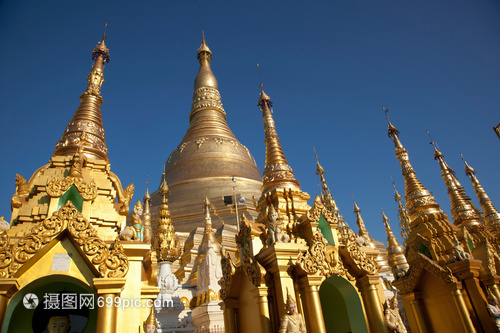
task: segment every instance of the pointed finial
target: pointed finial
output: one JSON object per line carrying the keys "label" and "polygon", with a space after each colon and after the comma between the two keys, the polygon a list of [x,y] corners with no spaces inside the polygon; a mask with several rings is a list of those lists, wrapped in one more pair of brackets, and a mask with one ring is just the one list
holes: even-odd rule
{"label": "pointed finial", "polygon": [[392,176],[391,175],[391,179],[395,193],[395,200],[396,202],[400,202],[402,199],[402,198],[398,192],[395,185],[395,181],[394,181]]}
{"label": "pointed finial", "polygon": [[260,70],[259,63],[257,63],[257,67],[259,79],[261,91],[263,92],[263,86]]}
{"label": "pointed finial", "polygon": [[106,33],[107,23],[105,23],[104,31],[102,39],[103,39],[103,42],[106,38]]}
{"label": "pointed finial", "polygon": [[388,222],[389,220],[384,211],[382,206],[381,205],[380,201],[379,203],[381,210],[382,214],[382,218],[384,222]]}
{"label": "pointed finial", "polygon": [[443,155],[439,149],[439,148],[436,142],[432,140],[432,138],[430,134],[429,130],[426,130],[427,133],[430,141],[429,144],[431,144],[434,148],[434,157],[435,159],[439,159],[439,158],[443,157]]}
{"label": "pointed finial", "polygon": [[[399,133],[398,129],[391,123],[388,116],[388,112],[389,110],[384,107],[386,106],[382,106],[383,111],[384,109],[385,116],[388,122],[388,135],[389,137],[393,137],[393,140],[399,141],[398,137]],[[402,145],[398,142],[398,143],[395,141],[395,143],[398,147]]]}
{"label": "pointed finial", "polygon": [[[269,109],[272,108],[272,102],[269,96],[265,93],[263,89],[263,85],[261,77],[260,68],[258,63],[257,62],[257,67],[259,78],[261,93],[258,101],[258,105],[261,109],[263,111],[264,104],[266,104]],[[272,110],[269,111],[272,113]]]}
{"label": "pointed finial", "polygon": [[202,44],[205,44],[205,41],[204,30],[202,30]]}
{"label": "pointed finial", "polygon": [[[316,152],[314,145],[313,148],[315,156],[317,163],[317,165],[316,174],[321,177],[323,176],[325,172],[324,168],[320,165],[317,153]],[[323,180],[322,178],[322,182],[323,184]]]}
{"label": "pointed finial", "polygon": [[473,168],[469,166],[464,157],[462,153],[459,154],[461,155],[463,162],[464,160],[465,168],[465,172],[467,176],[475,175],[476,173],[474,169]]}
{"label": "pointed finial", "polygon": [[353,193],[351,193],[352,199],[353,199],[354,207],[354,213],[360,212],[361,211],[354,198]]}

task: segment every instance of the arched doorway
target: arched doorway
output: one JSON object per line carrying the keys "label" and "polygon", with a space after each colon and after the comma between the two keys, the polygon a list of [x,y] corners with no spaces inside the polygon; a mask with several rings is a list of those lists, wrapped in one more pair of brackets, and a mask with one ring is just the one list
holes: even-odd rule
{"label": "arched doorway", "polygon": [[359,295],[353,285],[343,278],[338,276],[333,276],[328,278],[321,284],[319,292],[322,309],[326,328],[328,333],[368,333],[368,331],[363,309]]}
{"label": "arched doorway", "polygon": [[[5,318],[1,333],[14,332],[29,332],[40,333],[47,332],[45,329],[51,317],[64,315],[69,317],[71,322],[72,327],[71,332],[80,332],[85,333],[96,332],[97,310],[95,295],[92,289],[80,280],[64,275],[51,275],[36,280],[27,285],[17,292],[12,298],[9,303],[6,311]],[[49,305],[44,302],[46,295],[53,298],[53,302]],[[80,303],[82,293],[90,296],[84,296],[86,300],[84,303]],[[36,294],[36,299],[29,297],[24,297],[29,294]],[[87,301],[91,298],[95,301],[91,304]],[[67,303],[62,302],[63,294]],[[72,302],[75,298],[73,295],[76,295],[76,303]]]}

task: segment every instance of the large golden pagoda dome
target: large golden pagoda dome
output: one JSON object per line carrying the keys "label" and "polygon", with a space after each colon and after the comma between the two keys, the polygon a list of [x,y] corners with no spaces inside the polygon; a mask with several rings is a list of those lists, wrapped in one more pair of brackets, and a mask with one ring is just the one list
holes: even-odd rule
{"label": "large golden pagoda dome", "polygon": [[[243,211],[250,219],[256,216],[252,198],[258,200],[262,184],[261,175],[253,157],[245,146],[240,143],[230,129],[226,121],[226,113],[223,108],[216,78],[212,72],[210,66],[212,54],[203,37],[203,41],[197,53],[200,64],[200,68],[194,84],[194,93],[190,116],[190,123],[187,132],[179,145],[170,155],[165,166],[165,178],[170,190],[169,199],[172,217],[176,230],[181,231],[191,231],[194,227],[202,225],[203,219],[202,212],[199,208],[207,196],[214,206],[220,218],[227,224],[236,224],[236,217],[234,204],[224,203],[224,197],[243,198],[238,203],[240,216]],[[153,194],[153,206],[159,205]]]}

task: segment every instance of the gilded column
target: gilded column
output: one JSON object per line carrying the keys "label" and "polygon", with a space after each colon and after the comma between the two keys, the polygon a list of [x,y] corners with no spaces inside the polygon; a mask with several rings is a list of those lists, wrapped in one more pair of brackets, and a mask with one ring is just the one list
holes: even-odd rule
{"label": "gilded column", "polygon": [[[119,297],[126,281],[124,278],[95,278],[93,281],[93,286],[96,292],[98,299],[98,305],[101,303],[100,300],[104,300],[103,306],[98,306],[97,322],[96,331],[102,333],[113,333],[117,332],[117,309],[115,301],[114,302],[115,297]],[[106,300],[112,299],[113,301],[111,306],[107,306]]]}
{"label": "gilded column", "polygon": [[322,277],[320,276],[307,276],[299,279],[299,286],[301,289],[301,293],[303,297],[305,308],[304,318],[306,322],[309,333],[326,333],[326,327],[324,321],[323,313],[320,300],[318,287],[321,283]]}
{"label": "gilded column", "polygon": [[476,331],[474,327],[468,311],[465,302],[463,295],[460,289],[456,289],[452,291],[453,298],[457,307],[458,313],[461,319],[462,323],[463,326],[466,331],[466,332],[475,333]]}
{"label": "gilded column", "polygon": [[[420,301],[421,297],[421,293],[417,292],[406,294],[401,295],[406,308],[410,310],[406,313],[410,316],[409,317],[410,324],[412,331],[418,330],[414,333],[420,333],[418,332],[425,333],[430,331],[427,328],[426,322],[425,318],[422,313]],[[409,307],[406,306],[409,305]]]}
{"label": "gilded column", "polygon": [[387,333],[387,328],[385,324],[385,319],[382,307],[380,300],[378,296],[378,291],[376,286],[379,282],[379,275],[367,275],[359,279],[358,279],[356,284],[361,293],[362,298],[368,320],[371,333]]}
{"label": "gilded column", "polygon": [[9,300],[19,289],[19,285],[16,278],[8,278],[6,279],[1,279],[0,282],[0,328],[2,327],[4,322],[5,314]]}
{"label": "gilded column", "polygon": [[493,295],[498,299],[496,300],[500,300],[500,291],[497,284],[493,284],[488,286],[487,287],[492,291]]}
{"label": "gilded column", "polygon": [[227,299],[223,301],[225,302],[218,303],[220,304],[224,314],[224,332],[227,333],[237,333],[237,328],[235,319],[236,317],[236,309],[238,305],[238,301],[235,299]]}
{"label": "gilded column", "polygon": [[494,332],[491,319],[484,300],[485,296],[479,283],[478,277],[480,273],[481,261],[472,259],[470,260],[466,260],[458,261],[447,266],[452,270],[452,271],[455,276],[459,277],[463,285],[474,311],[470,312],[470,316],[474,316],[474,323],[481,326],[482,330],[485,332]]}
{"label": "gilded column", "polygon": [[267,296],[268,296],[268,288],[264,286],[260,286],[253,290],[253,291],[258,299],[258,301],[262,331],[264,333],[272,333],[272,329],[269,308],[269,304]]}

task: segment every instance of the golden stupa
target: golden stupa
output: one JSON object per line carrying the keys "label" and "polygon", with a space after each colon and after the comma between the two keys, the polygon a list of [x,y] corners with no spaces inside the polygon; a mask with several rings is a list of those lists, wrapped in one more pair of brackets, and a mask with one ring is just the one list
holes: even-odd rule
{"label": "golden stupa", "polygon": [[[171,214],[177,231],[191,231],[197,226],[202,226],[203,214],[199,209],[199,204],[207,197],[215,209],[219,217],[227,224],[236,224],[235,207],[240,213],[244,212],[249,217],[255,217],[256,213],[252,198],[258,199],[262,184],[260,172],[256,165],[254,158],[246,147],[240,143],[230,129],[226,121],[226,113],[222,105],[217,81],[210,67],[212,54],[203,37],[202,43],[196,54],[200,64],[199,71],[194,83],[193,102],[189,119],[190,123],[187,132],[179,145],[170,155],[166,163],[166,169],[164,177],[168,184],[170,191],[169,198]],[[161,201],[158,191],[152,194],[153,206],[153,214],[157,211]]]}

